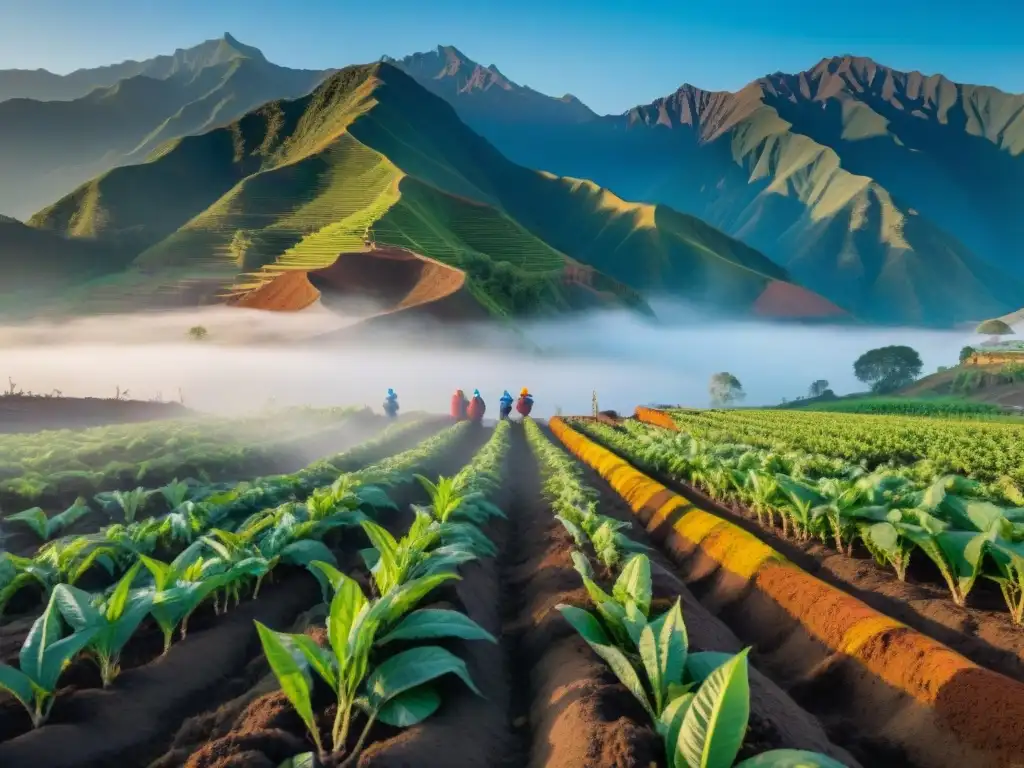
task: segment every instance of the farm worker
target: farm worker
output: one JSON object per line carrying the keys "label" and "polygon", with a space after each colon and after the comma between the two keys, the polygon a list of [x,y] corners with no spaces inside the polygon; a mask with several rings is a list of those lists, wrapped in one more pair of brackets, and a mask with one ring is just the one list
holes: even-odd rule
{"label": "farm worker", "polygon": [[499,415],[502,420],[506,420],[509,418],[513,405],[513,398],[506,389],[499,401]]}
{"label": "farm worker", "polygon": [[473,397],[468,407],[467,415],[470,420],[476,423],[480,423],[484,415],[486,408],[485,404],[478,390],[474,390]]}
{"label": "farm worker", "polygon": [[462,390],[458,389],[453,395],[451,400],[450,415],[455,421],[460,421],[465,419],[468,402]]}
{"label": "farm worker", "polygon": [[518,401],[516,403],[516,409],[518,413],[524,417],[529,416],[534,402],[532,395],[530,395],[528,389],[524,387],[521,389]]}
{"label": "farm worker", "polygon": [[383,408],[386,415],[391,418],[396,417],[399,409],[397,395],[393,389],[389,387],[384,403]]}

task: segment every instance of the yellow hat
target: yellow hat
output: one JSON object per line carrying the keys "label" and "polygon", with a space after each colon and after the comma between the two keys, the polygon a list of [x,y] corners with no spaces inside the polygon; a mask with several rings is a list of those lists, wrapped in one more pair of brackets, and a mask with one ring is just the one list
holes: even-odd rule
{"label": "yellow hat", "polygon": [[520,396],[523,397],[527,396],[529,394],[528,389],[524,387],[525,388],[522,388],[520,392]]}

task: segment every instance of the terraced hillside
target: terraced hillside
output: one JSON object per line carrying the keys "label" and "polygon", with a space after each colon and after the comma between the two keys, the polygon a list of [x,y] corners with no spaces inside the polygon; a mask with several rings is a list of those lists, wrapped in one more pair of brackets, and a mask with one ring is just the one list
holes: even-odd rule
{"label": "terraced hillside", "polygon": [[450,47],[396,61],[425,87],[452,103],[467,122],[516,162],[562,174],[587,177],[629,199],[661,203],[697,216],[770,257],[803,284],[864,319],[883,322],[945,325],[1002,314],[1019,306],[1024,269],[1015,257],[1024,211],[1019,190],[1024,182],[1024,97],[917,73],[901,73],[866,59],[843,57],[824,60],[804,73],[767,75],[735,93],[708,91],[686,84],[670,95],[615,116],[598,117],[572,99],[544,97],[510,82],[492,67],[482,67]]}
{"label": "terraced hillside", "polygon": [[346,254],[396,248],[465,272],[465,290],[487,314],[505,316],[557,311],[610,302],[647,311],[639,292],[657,290],[714,304],[726,310],[749,311],[770,286],[787,283],[786,273],[757,252],[695,219],[663,207],[631,204],[588,182],[551,176],[514,165],[460,121],[452,109],[395,67],[382,63],[341,70],[306,98],[268,103],[226,127],[172,142],[147,163],[110,170],[32,218],[31,226],[139,252],[130,271],[64,294],[56,305],[74,311],[105,311],[167,301],[210,301],[227,292],[235,301],[287,272],[325,270]]}

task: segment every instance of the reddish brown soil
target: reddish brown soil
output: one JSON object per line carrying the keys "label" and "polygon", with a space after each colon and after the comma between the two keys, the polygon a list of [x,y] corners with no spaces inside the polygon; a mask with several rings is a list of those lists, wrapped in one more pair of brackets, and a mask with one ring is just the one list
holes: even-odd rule
{"label": "reddish brown soil", "polygon": [[61,429],[77,429],[123,423],[132,423],[188,416],[191,412],[179,403],[164,403],[130,400],[90,398],[53,397],[30,395],[0,395],[0,433],[30,432]]}
{"label": "reddish brown soil", "polygon": [[510,476],[516,480],[515,494],[508,511],[518,549],[509,573],[511,593],[519,596],[518,620],[506,630],[515,637],[520,674],[529,676],[529,721],[533,737],[527,764],[532,768],[604,768],[647,768],[653,764],[663,764],[663,753],[659,738],[646,723],[646,716],[638,703],[556,610],[561,602],[588,608],[589,601],[571,562],[572,540],[555,519],[549,505],[541,499],[540,475],[519,425],[514,424]]}
{"label": "reddish brown soil", "polygon": [[761,317],[794,319],[799,318],[818,318],[849,317],[848,313],[818,294],[791,283],[773,280],[766,287],[752,307],[754,314]]}
{"label": "reddish brown soil", "polygon": [[232,303],[237,306],[275,311],[297,311],[304,309],[320,299],[325,307],[343,306],[347,298],[369,301],[378,307],[375,317],[400,313],[404,316],[415,310],[420,310],[429,317],[445,320],[473,319],[483,312],[465,291],[465,272],[404,249],[392,247],[382,247],[363,252],[342,253],[331,266],[317,270],[284,272],[258,288],[234,299]]}

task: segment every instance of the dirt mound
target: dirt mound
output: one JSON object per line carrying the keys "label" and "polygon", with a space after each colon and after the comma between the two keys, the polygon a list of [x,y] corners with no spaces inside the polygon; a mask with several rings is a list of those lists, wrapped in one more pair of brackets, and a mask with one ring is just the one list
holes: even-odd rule
{"label": "dirt mound", "polygon": [[182,404],[118,399],[81,398],[17,394],[0,396],[0,433],[27,432],[60,429],[78,429],[124,423],[130,423],[187,416],[190,412]]}
{"label": "dirt mound", "polygon": [[773,279],[767,286],[752,306],[752,312],[761,317],[795,319],[828,318],[849,317],[849,313],[817,294],[794,284]]}
{"label": "dirt mound", "polygon": [[278,275],[260,287],[235,298],[231,303],[236,306],[280,312],[302,311],[319,301],[327,309],[342,314],[352,314],[355,309],[366,320],[402,313],[404,318],[412,311],[422,310],[425,315],[444,320],[472,319],[483,312],[465,289],[466,277],[463,271],[401,248],[384,247],[362,252],[342,253],[331,266],[314,270],[289,270]]}

